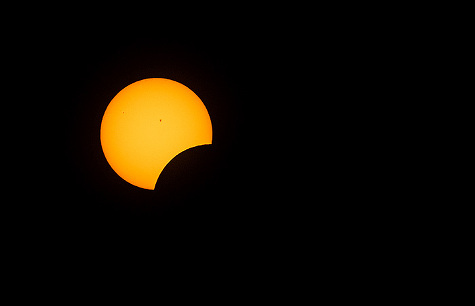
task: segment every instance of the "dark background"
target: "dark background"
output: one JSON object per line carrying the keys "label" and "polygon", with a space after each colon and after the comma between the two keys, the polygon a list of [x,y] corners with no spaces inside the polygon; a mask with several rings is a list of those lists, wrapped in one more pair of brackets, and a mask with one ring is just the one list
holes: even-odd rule
{"label": "dark background", "polygon": [[[102,235],[109,235],[120,240],[124,232],[136,237],[178,233],[191,236],[204,230],[210,238],[231,236],[258,241],[261,234],[276,237],[312,223],[298,221],[311,215],[305,211],[316,208],[312,203],[324,200],[334,177],[326,171],[337,166],[327,158],[336,153],[330,134],[341,127],[333,122],[329,107],[342,91],[333,84],[341,72],[341,62],[345,59],[327,29],[305,26],[312,20],[304,18],[297,23],[271,21],[262,23],[252,18],[181,24],[167,27],[165,21],[131,24],[112,21],[91,23],[75,20],[66,24],[63,32],[59,23],[43,25],[15,38],[18,44],[11,45],[14,80],[12,91],[28,103],[28,120],[33,128],[24,145],[30,182],[29,191],[20,193],[38,198],[36,203],[28,202],[22,210],[32,228],[41,232],[45,227],[53,237],[73,236],[102,241]],[[213,144],[188,150],[173,159],[161,175],[154,191],[137,188],[122,180],[109,166],[102,152],[99,136],[101,119],[109,102],[124,87],[138,80],[153,77],[169,78],[184,84],[197,94],[208,109],[213,126]],[[26,104],[16,103],[20,111]]]}
{"label": "dark background", "polygon": [[[382,23],[355,13],[352,8],[314,9],[296,6],[291,11],[287,7],[235,8],[209,8],[211,19],[197,11],[184,15],[182,10],[150,10],[151,16],[127,12],[122,15],[106,10],[92,16],[75,8],[52,19],[41,14],[23,30],[8,31],[3,38],[3,74],[9,81],[4,88],[4,122],[9,122],[4,134],[14,144],[3,148],[9,155],[3,167],[13,169],[2,209],[8,246],[15,258],[8,265],[38,276],[37,284],[55,271],[59,282],[81,275],[90,283],[101,272],[112,277],[124,275],[128,269],[149,272],[154,279],[167,269],[179,279],[194,273],[190,283],[209,287],[211,291],[234,292],[231,297],[240,296],[242,291],[262,292],[266,286],[281,300],[280,292],[295,283],[298,291],[290,296],[293,302],[301,288],[314,290],[312,278],[327,272],[320,281],[335,288],[351,274],[350,285],[362,283],[357,279],[368,271],[352,273],[352,269],[366,269],[365,262],[385,261],[394,246],[384,247],[393,238],[383,230],[387,224],[397,233],[404,225],[390,223],[399,214],[410,214],[399,202],[410,204],[411,198],[403,194],[411,171],[398,175],[401,155],[412,156],[411,149],[401,154],[387,125],[397,132],[406,124],[399,121],[398,112],[413,112],[399,101],[412,103],[411,96],[402,91],[411,72],[404,56],[411,58],[413,47],[400,44]],[[102,153],[99,136],[101,118],[110,100],[123,88],[133,82],[150,77],[170,78],[187,86],[201,98],[210,113],[213,126],[213,145],[188,150],[173,159],[162,173],[154,191],[140,189],[125,182],[110,168]]]}
{"label": "dark background", "polygon": [[[218,19],[180,17],[164,19],[165,11],[151,18],[102,20],[105,12],[98,14],[99,22],[91,22],[90,16],[73,12],[79,19],[68,21],[46,20],[26,33],[15,34],[6,46],[5,73],[11,81],[4,94],[15,99],[4,107],[14,106],[14,112],[5,112],[5,121],[15,119],[6,131],[15,129],[12,150],[12,179],[12,195],[2,209],[15,260],[40,276],[55,274],[60,281],[81,275],[88,281],[101,283],[98,273],[117,279],[132,272],[158,279],[162,274],[173,275],[178,282],[187,277],[196,288],[205,286],[224,293],[232,291],[261,291],[265,288],[314,288],[309,278],[327,272],[330,285],[348,270],[355,277],[366,272],[352,273],[351,269],[384,253],[392,251],[380,247],[387,237],[382,229],[398,209],[384,205],[399,194],[405,183],[401,181],[394,185],[384,175],[395,173],[387,166],[397,160],[386,155],[393,150],[382,142],[390,137],[381,122],[390,122],[393,111],[387,101],[395,101],[394,90],[387,90],[393,80],[385,77],[384,71],[394,71],[387,63],[398,65],[397,57],[386,53],[393,47],[381,43],[378,34],[365,41],[367,30],[353,26],[358,16],[345,22],[319,11],[317,15],[287,12],[284,7],[279,14],[264,10],[253,15],[222,11]],[[213,126],[213,144],[188,150],[175,157],[162,172],[153,191],[138,188],[122,180],[109,166],[102,152],[99,135],[102,116],[110,100],[126,86],[136,81],[152,77],[169,78],[185,85],[198,95],[208,109]]]}
{"label": "dark background", "polygon": [[[345,111],[341,95],[349,90],[341,87],[342,63],[346,59],[343,48],[333,43],[342,37],[329,35],[329,24],[319,28],[310,18],[276,19],[262,22],[257,14],[254,20],[250,17],[181,23],[153,18],[144,23],[128,23],[123,20],[91,23],[87,18],[66,23],[47,23],[15,37],[16,44],[10,44],[13,86],[9,89],[18,97],[17,114],[25,114],[30,130],[20,140],[18,153],[26,166],[15,181],[29,180],[25,187],[14,190],[19,205],[15,205],[14,233],[21,233],[35,249],[51,251],[61,249],[73,253],[80,250],[93,254],[100,250],[110,254],[119,248],[118,254],[167,254],[175,249],[191,252],[225,252],[228,258],[266,258],[269,265],[277,255],[291,256],[296,248],[311,248],[310,235],[320,228],[319,240],[326,239],[341,227],[324,228],[337,217],[331,210],[346,211],[342,204],[333,205],[349,192],[339,189],[337,182],[342,176],[340,155],[346,152],[334,148],[343,139],[330,136],[342,127],[330,106]],[[102,116],[110,100],[126,86],[138,80],[153,77],[168,78],[182,83],[198,95],[208,109],[213,127],[213,144],[188,150],[174,158],[161,174],[154,191],[141,189],[122,180],[109,166],[102,152],[99,135]]]}
{"label": "dark background", "polygon": [[[71,237],[92,242],[131,239],[150,239],[155,236],[167,239],[176,236],[189,238],[198,235],[223,240],[240,237],[254,240],[257,233],[275,222],[272,216],[278,214],[282,204],[279,200],[289,164],[283,159],[288,141],[297,142],[285,128],[294,119],[284,117],[289,115],[288,105],[282,104],[292,78],[287,76],[289,59],[282,58],[284,42],[261,41],[258,35],[248,35],[243,32],[207,35],[178,30],[166,35],[152,31],[133,33],[114,29],[106,33],[99,33],[78,31],[67,37],[53,36],[47,45],[45,40],[32,40],[31,69],[37,81],[33,96],[43,96],[41,103],[32,103],[35,126],[33,137],[36,144],[34,162],[36,173],[32,190],[40,202],[28,206],[29,224],[40,232],[46,229],[47,237],[69,241]],[[152,77],[170,78],[187,86],[199,96],[207,108],[213,124],[213,144],[187,150],[173,159],[161,174],[155,190],[143,190],[122,180],[109,166],[102,152],[99,136],[101,119],[108,103],[124,87],[136,81]],[[285,122],[283,127],[271,122]]]}
{"label": "dark background", "polygon": [[[250,273],[251,267],[259,267],[260,273],[282,273],[273,269],[277,256],[294,252],[292,246],[303,238],[294,234],[310,224],[299,220],[303,198],[292,190],[302,179],[292,173],[301,141],[293,131],[300,118],[294,114],[306,111],[304,102],[298,100],[302,76],[292,72],[309,66],[299,64],[302,50],[291,33],[275,31],[275,37],[264,28],[244,28],[237,23],[227,27],[211,23],[212,31],[189,23],[170,29],[161,23],[130,28],[124,23],[95,27],[82,19],[65,27],[60,23],[30,29],[14,38],[4,59],[10,69],[4,73],[11,76],[6,95],[12,97],[13,113],[18,119],[11,154],[15,166],[8,204],[3,206],[7,244],[13,255],[11,264],[39,277],[35,283],[41,289],[44,277],[55,275],[62,288],[69,285],[63,279],[93,282],[102,282],[95,277],[101,273],[113,278],[136,272],[144,273],[156,269],[154,275],[158,277],[167,270],[177,277],[193,271],[202,277],[197,286],[213,274],[216,281],[237,273]],[[102,116],[111,99],[126,86],[138,80],[153,77],[168,78],[182,83],[198,95],[208,109],[213,127],[213,145],[194,148],[177,155],[162,172],[153,191],[138,188],[122,180],[109,166],[102,152],[99,135]]]}
{"label": "dark background", "polygon": [[[19,195],[36,198],[35,202],[26,201],[19,214],[28,226],[22,228],[29,232],[48,230],[46,236],[60,239],[71,236],[87,240],[121,240],[124,235],[137,238],[180,235],[192,237],[203,231],[203,236],[226,241],[232,236],[258,243],[264,235],[267,241],[277,241],[285,236],[301,237],[314,222],[306,218],[320,218],[321,222],[334,218],[326,213],[340,197],[349,196],[349,191],[338,189],[338,181],[350,179],[342,173],[342,166],[351,159],[350,148],[341,148],[349,134],[332,137],[345,128],[345,116],[351,116],[352,110],[345,98],[355,90],[344,83],[345,79],[356,80],[351,63],[357,55],[347,51],[359,45],[341,35],[333,35],[336,26],[327,21],[296,17],[298,22],[275,18],[261,22],[259,15],[227,20],[224,15],[219,19],[182,23],[154,18],[138,23],[128,23],[123,20],[77,20],[45,23],[16,36],[5,59],[11,61],[13,85],[9,90],[19,97],[16,106],[21,114],[28,108],[25,120],[32,126],[19,144],[27,170],[18,173],[29,173],[27,191],[18,190]],[[208,109],[213,126],[213,144],[188,150],[173,159],[160,176],[155,191],[140,189],[125,182],[110,168],[102,152],[99,136],[101,119],[109,102],[124,87],[138,80],[153,77],[169,78],[184,84],[197,94]]]}

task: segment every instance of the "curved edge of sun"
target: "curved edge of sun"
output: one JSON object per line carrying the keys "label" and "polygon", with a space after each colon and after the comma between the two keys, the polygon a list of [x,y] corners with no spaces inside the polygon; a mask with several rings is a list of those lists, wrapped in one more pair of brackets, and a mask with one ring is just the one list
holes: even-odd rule
{"label": "curved edge of sun", "polygon": [[212,145],[212,142],[208,143],[205,143],[192,146],[191,146],[176,153],[171,159],[167,161],[163,168],[161,169],[153,183],[153,188],[146,188],[140,187],[147,190],[156,190],[157,188],[157,183],[160,177],[160,176],[168,165],[169,165],[171,161],[178,157],[178,156],[184,152],[197,147],[206,146]]}

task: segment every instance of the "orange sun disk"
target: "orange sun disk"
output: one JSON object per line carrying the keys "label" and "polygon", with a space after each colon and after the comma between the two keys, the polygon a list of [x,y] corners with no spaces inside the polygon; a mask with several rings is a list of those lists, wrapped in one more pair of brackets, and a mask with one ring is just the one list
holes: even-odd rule
{"label": "orange sun disk", "polygon": [[175,81],[162,78],[152,78],[138,81],[126,87],[117,94],[108,105],[102,120],[100,134],[101,145],[105,156],[112,169],[122,178],[133,185],[146,189],[153,190],[160,174],[166,165],[177,155],[183,151],[193,147],[212,143],[212,129],[211,120],[205,105],[195,93],[185,86]]}

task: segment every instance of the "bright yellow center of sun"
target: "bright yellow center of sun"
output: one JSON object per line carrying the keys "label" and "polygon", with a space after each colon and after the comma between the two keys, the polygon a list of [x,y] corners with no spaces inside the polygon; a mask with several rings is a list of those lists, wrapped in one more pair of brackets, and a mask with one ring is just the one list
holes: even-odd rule
{"label": "bright yellow center of sun", "polygon": [[126,181],[138,187],[153,190],[160,174],[169,161],[181,152],[193,147],[212,143],[212,127],[210,117],[206,108],[198,96],[187,87],[175,81],[162,78],[151,78],[135,82],[121,90],[112,100],[105,111],[101,125],[100,136],[102,148],[107,161],[115,172]]}

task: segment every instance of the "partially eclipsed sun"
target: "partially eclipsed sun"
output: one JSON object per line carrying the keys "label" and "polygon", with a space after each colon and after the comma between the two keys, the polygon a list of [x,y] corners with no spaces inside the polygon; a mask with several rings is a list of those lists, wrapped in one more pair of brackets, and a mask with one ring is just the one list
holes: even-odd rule
{"label": "partially eclipsed sun", "polygon": [[193,147],[212,143],[212,126],[209,114],[205,106],[198,96],[191,90],[178,82],[162,78],[151,78],[138,81],[126,87],[117,94],[109,104],[104,114],[101,125],[100,136],[102,148],[105,156],[112,169],[122,178],[133,185],[146,189],[153,190],[160,174],[167,164],[177,155],[183,151]]}

